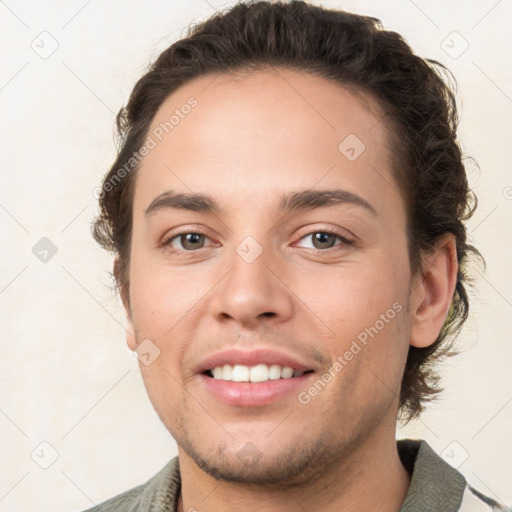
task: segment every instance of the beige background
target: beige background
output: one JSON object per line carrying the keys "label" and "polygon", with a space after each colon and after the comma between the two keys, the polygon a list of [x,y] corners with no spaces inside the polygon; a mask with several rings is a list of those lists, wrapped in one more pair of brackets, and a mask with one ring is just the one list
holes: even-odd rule
{"label": "beige background", "polygon": [[[97,210],[93,192],[114,157],[113,128],[114,114],[125,103],[133,85],[150,60],[173,41],[184,36],[188,23],[209,17],[215,10],[232,4],[213,0],[163,1],[6,1],[0,2],[0,104],[1,108],[0,269],[0,321],[2,338],[0,367],[0,511],[62,512],[84,509],[142,482],[159,470],[176,452],[175,444],[153,411],[140,378],[137,363],[124,341],[124,315],[118,300],[108,292],[111,259],[93,241],[88,228]],[[421,419],[398,434],[426,439],[484,493],[512,504],[511,445],[512,407],[510,319],[512,315],[512,281],[510,267],[510,220],[512,216],[512,178],[510,158],[512,103],[512,38],[511,34],[512,4],[509,0],[465,1],[402,0],[393,2],[340,0],[321,3],[379,17],[385,26],[402,33],[418,54],[440,60],[454,72],[460,87],[458,98],[462,107],[460,132],[464,150],[479,162],[480,172],[470,165],[470,180],[480,199],[479,209],[470,224],[472,241],[484,252],[489,270],[477,279],[471,317],[458,344],[464,353],[444,365],[444,382],[448,389]],[[37,259],[31,249],[43,237],[48,237],[59,251],[45,264]]]}

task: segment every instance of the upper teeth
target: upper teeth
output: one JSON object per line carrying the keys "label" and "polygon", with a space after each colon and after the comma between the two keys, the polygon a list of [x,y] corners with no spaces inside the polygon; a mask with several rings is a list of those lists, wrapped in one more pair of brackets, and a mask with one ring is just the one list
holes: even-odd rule
{"label": "upper teeth", "polygon": [[253,366],[237,365],[224,364],[226,365],[214,367],[211,371],[215,379],[239,382],[259,382],[284,378],[296,377],[302,375],[305,371],[294,371],[291,367],[274,364],[270,365],[264,364],[260,364]]}

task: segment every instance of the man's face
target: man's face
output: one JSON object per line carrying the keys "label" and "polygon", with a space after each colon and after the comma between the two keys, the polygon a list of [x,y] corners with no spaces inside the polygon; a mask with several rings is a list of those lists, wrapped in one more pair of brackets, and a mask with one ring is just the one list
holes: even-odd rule
{"label": "man's face", "polygon": [[[189,457],[208,473],[227,480],[258,483],[298,483],[330,464],[335,466],[359,448],[374,446],[382,434],[394,429],[401,381],[407,353],[410,327],[407,305],[411,283],[406,234],[406,215],[403,201],[391,171],[386,133],[379,108],[369,97],[362,101],[343,88],[321,78],[285,69],[276,74],[260,72],[240,78],[225,75],[200,77],[172,94],[157,112],[149,133],[157,144],[143,160],[137,176],[134,198],[129,298],[136,341],[128,339],[132,349],[144,340],[141,372],[155,410],[178,443],[180,458]],[[208,196],[219,208],[213,212],[203,208],[189,209],[155,201],[173,194],[199,194]],[[303,197],[321,191],[342,191],[332,203],[310,201],[295,208],[281,210],[282,199],[304,191]],[[239,364],[233,373],[243,380],[249,375],[262,382],[229,382],[229,366],[212,378],[209,369]],[[177,110],[179,114],[166,134],[161,128]],[[287,365],[297,372],[314,370],[291,378],[282,367]],[[191,96],[198,102],[194,109],[183,108]]]}

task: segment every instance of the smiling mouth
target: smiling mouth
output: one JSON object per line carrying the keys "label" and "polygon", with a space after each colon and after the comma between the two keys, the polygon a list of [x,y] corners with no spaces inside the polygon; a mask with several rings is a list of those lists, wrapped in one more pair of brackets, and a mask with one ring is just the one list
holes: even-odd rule
{"label": "smiling mouth", "polygon": [[218,380],[237,382],[265,382],[271,380],[289,379],[299,377],[305,374],[311,373],[315,370],[295,370],[288,366],[283,366],[275,364],[258,364],[253,366],[224,364],[203,372],[203,375]]}

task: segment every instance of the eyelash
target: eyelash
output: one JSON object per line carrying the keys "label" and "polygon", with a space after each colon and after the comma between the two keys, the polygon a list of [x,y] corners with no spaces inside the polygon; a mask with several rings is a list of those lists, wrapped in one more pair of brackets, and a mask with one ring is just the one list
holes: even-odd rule
{"label": "eyelash", "polygon": [[[342,243],[326,249],[308,249],[315,253],[328,252],[335,249],[340,246],[348,246],[353,245],[354,241],[340,234],[338,231],[326,228],[327,229],[315,230],[305,234],[299,240],[318,233],[333,235],[341,240]],[[196,230],[194,231],[184,231],[174,234],[163,241],[162,245],[166,250],[172,254],[189,254],[200,251],[206,247],[202,247],[196,250],[186,250],[176,249],[171,246],[171,242],[175,239],[183,235],[191,234],[202,235],[209,239],[208,235],[200,230]]]}
{"label": "eyelash", "polygon": [[316,252],[326,252],[332,250],[336,250],[338,247],[338,250],[344,246],[348,246],[353,245],[354,241],[344,236],[336,230],[327,229],[318,230],[312,231],[306,234],[299,239],[301,240],[304,238],[312,235],[318,233],[333,235],[339,239],[342,243],[326,249],[309,249]]}

